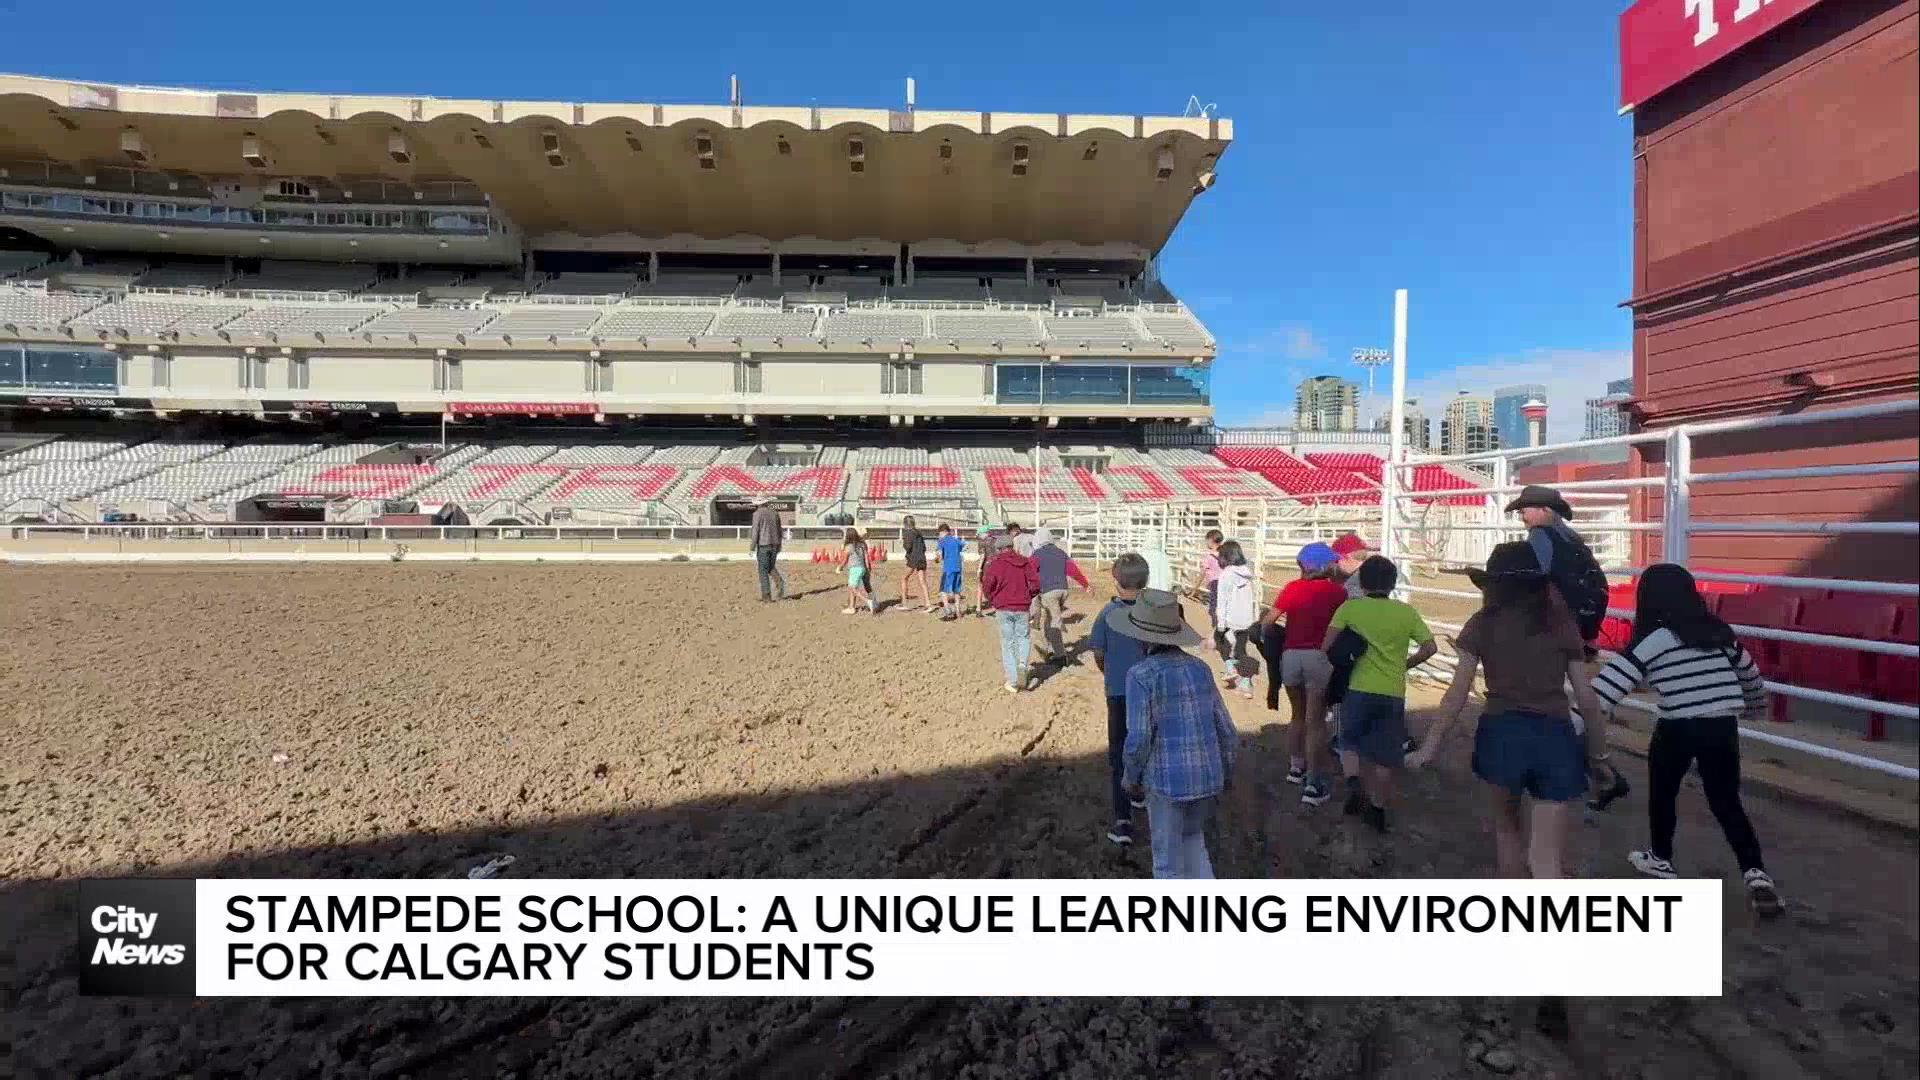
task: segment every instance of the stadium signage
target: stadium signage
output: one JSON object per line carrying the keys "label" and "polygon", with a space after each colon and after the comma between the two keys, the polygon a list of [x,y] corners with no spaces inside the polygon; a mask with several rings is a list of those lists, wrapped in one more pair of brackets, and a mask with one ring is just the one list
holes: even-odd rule
{"label": "stadium signage", "polygon": [[377,414],[394,414],[399,412],[398,402],[389,401],[262,401],[262,410],[268,412],[283,412]]}
{"label": "stadium signage", "polygon": [[600,407],[590,402],[455,402],[448,405],[448,412],[459,414],[528,415],[588,415],[597,413]]}
{"label": "stadium signage", "polygon": [[1639,0],[1620,15],[1619,36],[1622,110],[1632,109],[1768,33],[1815,6],[1820,0]]}
{"label": "stadium signage", "polygon": [[32,407],[64,409],[105,409],[150,410],[154,407],[151,399],[84,395],[41,395],[29,394],[24,396],[12,396],[0,397],[0,405],[14,405]]}

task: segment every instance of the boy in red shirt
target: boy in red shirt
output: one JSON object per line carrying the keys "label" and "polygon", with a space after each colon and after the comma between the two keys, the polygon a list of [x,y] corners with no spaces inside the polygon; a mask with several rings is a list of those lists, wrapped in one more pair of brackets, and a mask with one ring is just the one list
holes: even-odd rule
{"label": "boy in red shirt", "polygon": [[1302,802],[1317,807],[1332,797],[1327,777],[1332,771],[1332,759],[1324,728],[1325,694],[1333,671],[1321,644],[1335,612],[1348,598],[1344,587],[1332,578],[1340,558],[1326,543],[1309,543],[1296,556],[1302,576],[1281,589],[1273,608],[1262,616],[1262,630],[1279,618],[1286,623],[1277,681],[1285,688],[1291,711],[1288,733],[1290,764],[1287,781],[1304,784]]}

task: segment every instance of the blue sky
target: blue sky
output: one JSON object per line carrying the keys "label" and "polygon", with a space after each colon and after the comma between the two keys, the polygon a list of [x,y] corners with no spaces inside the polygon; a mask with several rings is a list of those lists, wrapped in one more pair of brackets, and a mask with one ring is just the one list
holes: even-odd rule
{"label": "blue sky", "polygon": [[7,41],[0,68],[50,76],[195,87],[592,101],[721,101],[736,71],[750,103],[886,107],[902,101],[904,77],[917,77],[921,107],[1177,115],[1191,94],[1235,120],[1237,137],[1213,190],[1197,200],[1163,257],[1163,275],[1221,340],[1214,395],[1222,424],[1291,416],[1292,385],[1303,375],[1348,370],[1353,347],[1390,345],[1392,289],[1411,289],[1410,387],[1426,401],[1516,381],[1548,384],[1556,439],[1578,434],[1581,398],[1629,372],[1629,319],[1617,306],[1630,288],[1630,121],[1616,116],[1616,17],[1625,0],[1220,4],[1195,8],[1177,3],[888,5],[654,3],[517,5],[334,3],[319,7],[202,3],[188,17],[150,4],[88,4],[82,26],[64,5],[0,0]]}

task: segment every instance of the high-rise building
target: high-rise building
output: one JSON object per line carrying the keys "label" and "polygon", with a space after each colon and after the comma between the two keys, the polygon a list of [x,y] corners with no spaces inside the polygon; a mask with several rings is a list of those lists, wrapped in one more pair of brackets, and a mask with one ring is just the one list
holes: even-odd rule
{"label": "high-rise building", "polygon": [[1528,445],[1528,435],[1523,409],[1529,399],[1549,403],[1546,386],[1539,384],[1519,384],[1498,389],[1494,393],[1492,407],[1492,424],[1498,433],[1501,447],[1520,447]]}
{"label": "high-rise building", "polygon": [[1334,375],[1318,375],[1302,381],[1296,389],[1296,429],[1302,431],[1353,431],[1358,429],[1359,387],[1355,382]]}
{"label": "high-rise building", "polygon": [[[1433,448],[1431,423],[1420,407],[1417,399],[1407,399],[1403,409],[1403,430],[1406,449],[1425,453]],[[1372,425],[1373,432],[1388,433],[1392,427],[1390,413],[1376,418]]]}
{"label": "high-rise building", "polygon": [[[1493,425],[1493,408],[1490,399],[1461,390],[1455,398],[1448,402],[1441,425],[1441,451],[1446,454],[1476,453],[1497,448],[1502,445],[1497,428]],[[1524,428],[1520,445],[1524,445]]]}
{"label": "high-rise building", "polygon": [[1632,378],[1608,381],[1605,396],[1586,400],[1585,437],[1590,439],[1608,437],[1630,433],[1630,421],[1623,407],[1632,394]]}

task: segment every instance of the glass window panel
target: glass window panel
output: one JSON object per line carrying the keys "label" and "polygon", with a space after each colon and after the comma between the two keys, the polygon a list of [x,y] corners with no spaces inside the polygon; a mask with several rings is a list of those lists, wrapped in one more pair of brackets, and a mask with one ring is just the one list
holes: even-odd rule
{"label": "glass window panel", "polygon": [[1132,385],[1133,401],[1140,402],[1170,404],[1205,404],[1209,399],[1210,365],[1180,365],[1176,366],[1140,366],[1132,368]]}

